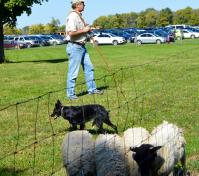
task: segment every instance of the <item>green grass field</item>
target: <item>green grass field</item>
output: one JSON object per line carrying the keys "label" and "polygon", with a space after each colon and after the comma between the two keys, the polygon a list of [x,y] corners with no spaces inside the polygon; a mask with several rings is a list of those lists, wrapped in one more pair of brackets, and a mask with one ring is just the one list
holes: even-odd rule
{"label": "green grass field", "polygon": [[[0,109],[6,108],[0,111],[1,136],[0,141],[0,175],[51,175],[53,172],[56,175],[65,175],[62,170],[61,151],[61,145],[63,137],[69,126],[68,122],[62,119],[52,120],[49,116],[55,102],[58,98],[65,104],[76,105],[87,104],[95,102],[103,105],[110,110],[110,115],[113,122],[118,125],[120,135],[127,127],[138,126],[142,126],[151,131],[153,128],[164,120],[174,123],[183,128],[186,141],[187,163],[187,169],[192,172],[192,175],[199,175],[199,83],[199,39],[194,40],[188,40],[178,41],[172,44],[156,45],[146,45],[138,46],[134,44],[130,44],[115,46],[101,46],[97,49],[90,45],[87,47],[91,57],[95,70],[95,75],[98,87],[104,89],[104,94],[99,96],[90,96],[86,94],[86,87],[84,83],[84,76],[81,69],[78,79],[76,91],[79,96],[77,101],[70,101],[65,98],[65,82],[66,80],[68,59],[65,52],[65,46],[45,47],[17,50],[6,50],[5,52],[8,63],[0,65],[1,74],[0,99]],[[92,129],[91,124],[86,125],[87,129]]]}

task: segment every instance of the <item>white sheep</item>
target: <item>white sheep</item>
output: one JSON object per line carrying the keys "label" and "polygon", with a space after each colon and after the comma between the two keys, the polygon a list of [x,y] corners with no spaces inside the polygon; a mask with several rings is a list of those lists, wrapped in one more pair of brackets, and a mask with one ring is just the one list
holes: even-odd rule
{"label": "white sheep", "polygon": [[97,176],[127,176],[128,174],[128,169],[126,166],[124,152],[124,144],[122,141],[121,137],[115,134],[100,134],[97,138],[95,144],[95,156],[96,164]]}
{"label": "white sheep", "polygon": [[69,176],[83,175],[86,176],[91,175],[95,175],[95,168],[94,149],[94,144],[95,144],[91,134],[87,131],[85,130],[81,130],[83,131],[73,131],[66,134],[63,141],[62,147],[62,151],[63,163]]}
{"label": "white sheep", "polygon": [[183,131],[175,125],[167,122],[163,120],[163,123],[159,125],[152,131],[151,136],[148,142],[154,146],[162,146],[157,152],[158,157],[155,160],[154,165],[155,169],[152,169],[157,171],[156,175],[167,175],[172,174],[172,172],[176,164],[180,161],[181,161],[182,166],[185,170],[185,140],[183,136]]}
{"label": "white sheep", "polygon": [[135,128],[130,128],[125,131],[123,136],[123,140],[125,147],[125,152],[128,165],[129,173],[130,171],[130,176],[138,176],[140,175],[139,168],[136,162],[132,157],[133,153],[131,150],[129,150],[131,146],[131,148],[140,146],[141,144],[148,143],[149,136],[150,136],[149,132],[146,129],[139,127]]}

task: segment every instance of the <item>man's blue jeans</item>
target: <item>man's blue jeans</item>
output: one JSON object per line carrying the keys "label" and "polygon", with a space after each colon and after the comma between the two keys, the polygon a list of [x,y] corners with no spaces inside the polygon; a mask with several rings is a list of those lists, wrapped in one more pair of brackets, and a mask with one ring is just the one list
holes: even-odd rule
{"label": "man's blue jeans", "polygon": [[75,85],[78,74],[79,72],[80,66],[81,64],[85,75],[85,76],[88,92],[91,92],[95,90],[96,89],[96,85],[94,79],[94,69],[92,64],[90,60],[89,54],[88,54],[86,49],[85,46],[83,46],[76,44],[72,43],[68,43],[67,46],[66,50],[69,57],[68,73],[67,82],[67,88],[66,92],[68,97],[75,95]]}

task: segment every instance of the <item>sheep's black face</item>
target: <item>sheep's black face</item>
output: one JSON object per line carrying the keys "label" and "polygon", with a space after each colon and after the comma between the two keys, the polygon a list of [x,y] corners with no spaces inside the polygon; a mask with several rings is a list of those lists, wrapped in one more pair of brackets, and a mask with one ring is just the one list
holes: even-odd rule
{"label": "sheep's black face", "polygon": [[161,146],[154,147],[153,145],[149,144],[143,144],[139,147],[130,148],[130,150],[134,152],[132,158],[136,161],[139,166],[141,170],[149,170],[152,164],[155,160],[155,159],[157,156],[157,150],[161,148]]}
{"label": "sheep's black face", "polygon": [[61,116],[61,112],[62,106],[61,102],[58,100],[57,101],[54,108],[53,113],[52,112],[51,117],[54,117],[55,119],[60,116]]}

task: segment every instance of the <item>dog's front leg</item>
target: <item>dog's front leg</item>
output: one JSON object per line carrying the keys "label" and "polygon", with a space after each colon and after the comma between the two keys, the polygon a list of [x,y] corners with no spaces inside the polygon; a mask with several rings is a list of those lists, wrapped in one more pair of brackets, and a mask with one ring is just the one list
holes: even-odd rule
{"label": "dog's front leg", "polygon": [[84,122],[83,124],[80,124],[80,130],[84,130],[85,126]]}
{"label": "dog's front leg", "polygon": [[100,134],[106,134],[108,132],[102,128],[99,128],[98,131]]}
{"label": "dog's front leg", "polygon": [[77,124],[76,123],[72,123],[72,128],[73,130],[77,130]]}

